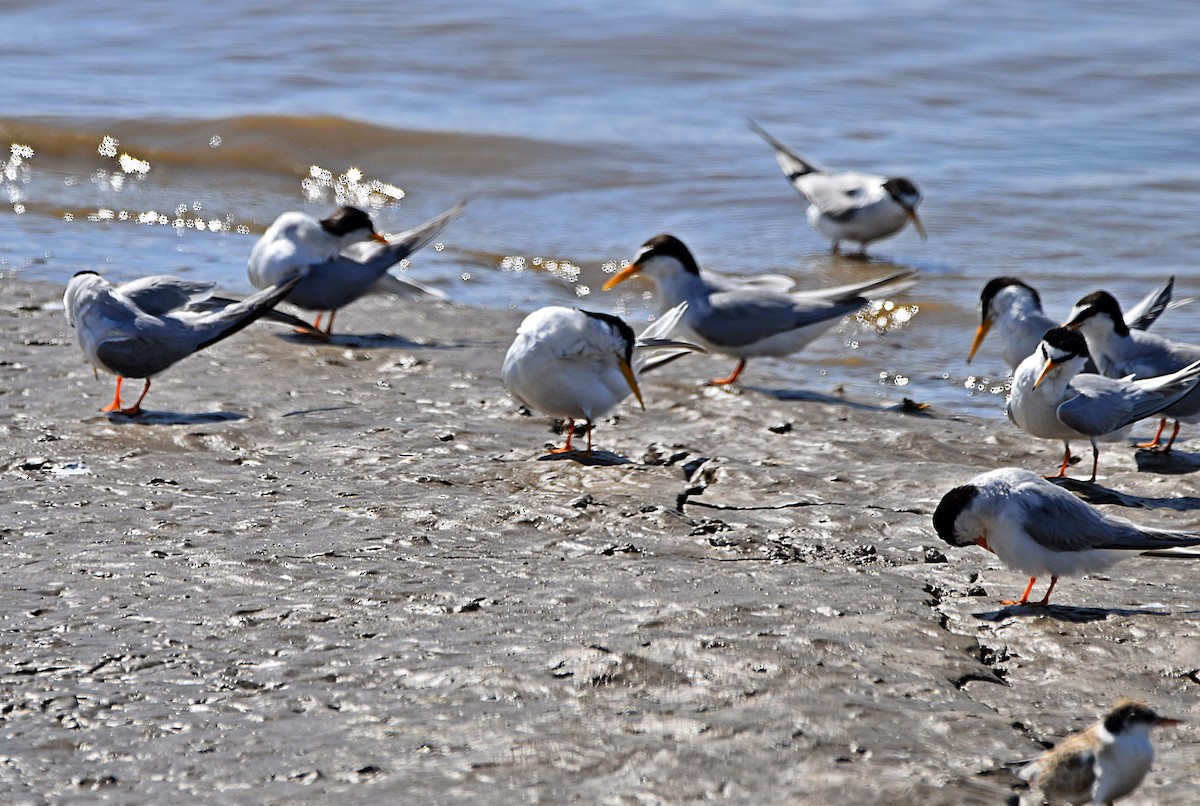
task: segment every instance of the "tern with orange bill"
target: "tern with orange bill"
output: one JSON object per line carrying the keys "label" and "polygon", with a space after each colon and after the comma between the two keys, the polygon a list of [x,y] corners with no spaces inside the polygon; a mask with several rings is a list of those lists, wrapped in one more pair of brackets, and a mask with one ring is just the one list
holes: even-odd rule
{"label": "tern with orange bill", "polygon": [[1014,373],[1007,405],[1008,419],[1028,434],[1037,438],[1062,440],[1066,451],[1057,477],[1064,477],[1071,458],[1070,439],[1088,439],[1092,445],[1093,461],[1091,481],[1095,482],[1099,454],[1098,439],[1117,440],[1123,438],[1133,424],[1167,409],[1193,392],[1200,378],[1200,360],[1178,371],[1159,377],[1139,379],[1113,378],[1082,371],[1089,360],[1088,346],[1081,334],[1067,328],[1057,327],[1047,331],[1037,349],[1019,365]]}
{"label": "tern with orange bill", "polygon": [[501,373],[503,383],[512,397],[525,406],[568,421],[566,444],[551,453],[571,452],[575,420],[583,420],[587,426],[587,454],[592,452],[592,426],[631,394],[644,410],[645,406],[636,376],[686,353],[703,349],[696,345],[667,338],[686,308],[683,304],[665,314],[638,337],[625,321],[614,315],[558,306],[543,307],[529,314],[518,327],[517,334],[504,359]]}
{"label": "tern with orange bill", "polygon": [[789,355],[801,350],[824,331],[868,304],[868,295],[878,291],[897,292],[914,284],[917,272],[908,270],[850,285],[805,291],[781,291],[775,281],[756,285],[752,278],[733,280],[702,272],[688,248],[674,235],[661,234],[644,243],[632,262],[609,279],[603,287],[606,291],[638,273],[654,281],[667,306],[689,303],[682,320],[683,336],[712,352],[738,358],[738,363],[731,375],[711,381],[715,386],[736,383],[750,357]]}
{"label": "tern with orange bill", "polygon": [[[978,327],[967,358],[968,364],[972,361],[987,335],[993,330],[997,332],[1001,341],[1003,361],[1013,370],[1027,357],[1035,351],[1044,334],[1060,323],[1044,313],[1040,294],[1030,285],[1017,277],[1000,276],[991,279],[985,285],[980,296],[981,321]],[[1123,319],[1129,328],[1143,330],[1149,328],[1166,309],[1193,301],[1189,299],[1172,302],[1175,277],[1171,277],[1164,285],[1150,292],[1129,311]]]}
{"label": "tern with orange bill", "polygon": [[[1200,345],[1176,341],[1155,334],[1129,329],[1117,301],[1109,292],[1099,291],[1082,298],[1071,312],[1065,326],[1079,331],[1085,337],[1088,349],[1100,370],[1105,376],[1145,378],[1171,373],[1200,360]],[[1162,412],[1163,418],[1152,441],[1139,447],[1169,451],[1178,435],[1181,421],[1192,423],[1200,422],[1200,391],[1193,390],[1190,394],[1176,401]],[[1166,418],[1175,419],[1174,430],[1165,448],[1159,443],[1166,423]]]}

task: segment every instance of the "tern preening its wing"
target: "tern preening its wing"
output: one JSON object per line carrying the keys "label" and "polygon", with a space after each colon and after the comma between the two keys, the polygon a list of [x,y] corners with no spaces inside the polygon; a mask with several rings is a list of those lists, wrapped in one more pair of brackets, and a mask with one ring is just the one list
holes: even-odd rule
{"label": "tern preening its wing", "polygon": [[[66,316],[86,357],[93,366],[118,376],[113,402],[100,411],[136,415],[150,387],[150,378],[184,358],[230,336],[269,312],[301,279],[295,275],[239,301],[216,307],[194,304],[209,297],[212,286],[167,276],[150,277],[115,288],[94,271],[78,272],[68,284],[64,297]],[[121,407],[121,382],[127,377],[145,379],[142,393],[131,407]]]}
{"label": "tern preening its wing", "polygon": [[[390,239],[376,232],[369,215],[358,208],[344,206],[327,218],[319,220],[299,211],[281,214],[253,247],[247,266],[250,282],[257,288],[268,288],[298,270],[301,274],[300,281],[285,300],[303,309],[321,312],[312,328],[329,336],[335,315],[339,309],[369,293],[425,293],[438,297],[445,296],[413,281],[388,274],[388,269],[430,242],[464,210],[463,202],[419,226]],[[330,313],[328,323],[321,329],[324,312]]]}

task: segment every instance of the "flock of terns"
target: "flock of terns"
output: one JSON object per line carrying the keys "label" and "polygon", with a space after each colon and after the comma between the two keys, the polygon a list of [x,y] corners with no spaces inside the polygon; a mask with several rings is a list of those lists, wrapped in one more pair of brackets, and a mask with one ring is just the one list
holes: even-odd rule
{"label": "flock of terns", "polygon": [[[558,306],[541,308],[526,317],[503,361],[501,379],[513,398],[532,409],[568,421],[564,451],[571,451],[576,420],[586,424],[587,451],[592,451],[592,425],[631,395],[642,405],[638,376],[690,352],[705,351],[738,359],[732,373],[711,383],[736,384],[751,357],[791,355],[868,301],[868,294],[902,291],[918,279],[908,270],[841,287],[795,292],[789,278],[768,275],[735,280],[703,272],[686,245],[664,233],[646,241],[630,263],[606,282],[605,291],[639,273],[653,281],[669,310],[640,335],[617,316]],[[388,269],[437,237],[465,209],[462,203],[412,230],[390,239],[378,234],[367,212],[346,206],[321,221],[299,211],[282,214],[255,244],[248,261],[248,277],[259,291],[239,301],[214,296],[214,284],[158,274],[114,287],[94,271],[81,271],[70,280],[64,296],[66,315],[90,364],[118,377],[113,401],[101,411],[137,416],[155,374],[264,317],[290,324],[315,338],[329,338],[337,310],[369,293],[440,293],[388,273]],[[1200,346],[1178,342],[1144,331],[1171,302],[1172,283],[1152,293],[1126,316],[1113,296],[1101,291],[1082,298],[1062,325],[1045,316],[1038,293],[1019,278],[999,277],[987,283],[981,295],[982,320],[967,359],[973,358],[988,332],[998,332],[1013,377],[1007,412],[1012,422],[1034,437],[1064,441],[1065,455],[1058,476],[1066,476],[1072,440],[1087,439],[1093,447],[1092,480],[1096,478],[1100,439],[1121,438],[1135,421],[1163,417],[1151,447],[1170,451],[1182,422],[1200,422]],[[1031,579],[1022,597],[1005,605],[1046,606],[1058,578],[1098,571],[1131,554],[1200,557],[1186,548],[1200,544],[1200,533],[1147,528],[1103,513],[1031,471],[1004,467],[978,476],[944,495],[932,518],[937,535],[953,546],[979,545]],[[1110,803],[1138,786],[1152,763],[1151,727],[1176,723],[1139,702],[1121,699],[1100,721],[1048,751],[1021,771],[1050,798],[1076,803]],[[829,171],[803,159],[752,122],[750,127],[769,142],[788,181],[808,201],[807,220],[838,249],[843,241],[865,247],[911,224],[926,237],[916,210],[922,195],[906,178]],[[141,395],[128,407],[121,399],[124,378],[143,379]],[[274,309],[283,301],[318,314],[313,324]],[[1028,601],[1038,577],[1052,579],[1041,601]],[[1166,445],[1160,439],[1167,419],[1176,421]]]}

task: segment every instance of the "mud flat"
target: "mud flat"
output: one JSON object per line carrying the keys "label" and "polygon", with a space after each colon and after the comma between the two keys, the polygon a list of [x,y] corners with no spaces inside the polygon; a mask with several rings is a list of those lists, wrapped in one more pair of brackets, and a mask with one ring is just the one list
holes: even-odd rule
{"label": "mud flat", "polygon": [[[743,390],[708,389],[697,382],[727,368],[713,357],[681,362],[645,379],[646,412],[629,407],[596,429],[597,455],[547,458],[551,420],[521,414],[498,383],[498,368],[519,314],[371,299],[338,315],[347,335],[318,345],[260,325],[171,369],[156,382],[141,419],[95,413],[111,397],[111,378],[93,379],[56,305],[61,288],[6,279],[0,311],[0,429],[5,441],[0,559],[4,577],[0,798],[7,803],[160,802],[281,803],[666,802],[998,804],[1028,797],[1007,766],[1093,719],[1118,695],[1136,695],[1190,724],[1158,736],[1158,763],[1131,803],[1191,803],[1200,709],[1200,568],[1191,563],[1131,559],[1102,577],[1064,581],[1047,610],[1001,608],[1026,582],[979,550],[950,550],[932,532],[929,515],[944,491],[996,465],[1054,469],[1058,447],[1025,438],[1006,422],[845,399],[821,385],[783,392],[771,386],[769,361],[752,367]],[[1162,526],[1198,527],[1197,458],[1186,452],[1166,459],[1117,444],[1102,455],[1100,483],[1071,488],[1115,512]]]}

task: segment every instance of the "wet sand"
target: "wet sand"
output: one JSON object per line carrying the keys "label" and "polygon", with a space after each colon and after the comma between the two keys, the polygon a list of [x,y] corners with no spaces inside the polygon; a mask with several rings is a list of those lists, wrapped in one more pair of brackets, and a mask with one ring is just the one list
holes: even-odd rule
{"label": "wet sand", "polygon": [[[1008,766],[1095,718],[1118,694],[1139,696],[1190,725],[1158,735],[1156,767],[1128,804],[1191,802],[1200,710],[1200,615],[1195,564],[1134,558],[1093,579],[1063,581],[1049,609],[1001,608],[1026,582],[980,550],[950,550],[932,532],[929,515],[945,490],[998,465],[1053,470],[1059,447],[1027,439],[1005,421],[883,408],[821,386],[781,391],[768,361],[751,362],[742,390],[708,389],[697,382],[728,370],[729,361],[703,356],[645,378],[646,412],[627,406],[596,429],[596,456],[547,457],[552,421],[520,413],[497,380],[519,313],[370,299],[340,313],[341,335],[330,345],[298,340],[258,325],[159,376],[140,419],[96,413],[111,397],[112,378],[94,379],[61,315],[59,287],[3,280],[0,428],[5,436],[3,554],[5,585],[1,792],[3,802],[436,803],[500,802],[663,803],[693,802],[998,804],[1028,797]],[[1141,522],[1196,529],[1200,459],[1186,451],[1168,459],[1114,444],[1102,452],[1100,483],[1071,489]]]}

